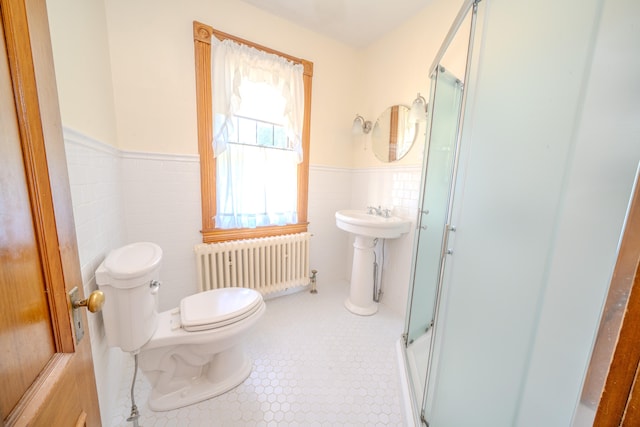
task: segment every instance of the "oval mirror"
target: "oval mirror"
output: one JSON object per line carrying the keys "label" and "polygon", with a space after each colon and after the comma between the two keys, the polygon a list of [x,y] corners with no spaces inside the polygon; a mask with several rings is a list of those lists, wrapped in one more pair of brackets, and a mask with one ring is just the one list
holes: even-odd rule
{"label": "oval mirror", "polygon": [[384,162],[391,162],[399,160],[407,154],[413,143],[416,137],[417,131],[417,124],[409,122],[409,114],[410,110],[407,106],[401,105],[395,105],[386,109],[378,118],[372,130],[372,145],[375,156],[380,160]]}

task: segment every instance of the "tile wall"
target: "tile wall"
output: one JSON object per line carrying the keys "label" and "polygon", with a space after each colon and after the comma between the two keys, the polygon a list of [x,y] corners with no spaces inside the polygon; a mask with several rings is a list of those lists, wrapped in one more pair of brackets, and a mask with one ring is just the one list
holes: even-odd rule
{"label": "tile wall", "polygon": [[159,300],[159,310],[167,310],[176,306],[181,299],[197,291],[195,258],[193,248],[195,244],[201,243],[200,173],[198,156],[165,155],[152,153],[143,153],[121,152],[122,170],[122,193],[126,242],[150,241],[159,245],[163,251],[163,259],[160,274],[162,285]]}
{"label": "tile wall", "polygon": [[[421,168],[417,166],[391,166],[382,168],[361,169],[352,171],[352,188],[351,207],[362,209],[368,206],[379,206],[392,209],[392,214],[411,220],[412,224],[410,232],[396,239],[389,239],[378,244],[376,251],[378,260],[382,260],[382,269],[378,271],[382,281],[381,286],[383,293],[380,301],[404,318],[409,285],[415,226],[418,206],[421,175]],[[348,275],[348,279],[351,273],[352,251],[349,247]],[[349,241],[352,246],[354,238],[350,236]]]}
{"label": "tile wall", "polygon": [[[200,242],[200,209],[199,162],[196,156],[125,152],[87,137],[71,129],[64,132],[83,280],[86,293],[95,289],[94,271],[111,249],[136,241],[151,241],[160,245],[164,253],[161,275],[163,284],[159,307],[164,310],[175,306],[181,298],[196,291],[194,245]],[[392,167],[356,170],[312,165],[310,169],[309,196],[309,230],[313,234],[311,252],[311,268],[318,270],[318,287],[330,286],[338,281],[349,279],[351,271],[352,238],[335,226],[335,211],[347,208],[363,208],[369,205],[381,205],[393,208],[394,214],[414,220],[416,216],[420,175],[420,167]],[[389,240],[385,247],[382,302],[399,315],[404,316],[409,279],[413,237],[413,231],[399,239]],[[90,316],[90,327],[98,387],[103,415],[111,412],[116,393],[118,375],[112,375],[121,369],[124,357],[120,350],[107,348],[100,314]]]}
{"label": "tile wall", "polygon": [[317,166],[310,166],[309,186],[308,219],[310,223],[309,230],[312,234],[310,263],[312,269],[318,270],[317,285],[320,290],[324,285],[347,279],[347,260],[348,234],[337,228],[335,221],[335,211],[351,207],[351,195],[352,175],[350,170]]}
{"label": "tile wall", "polygon": [[[89,138],[75,131],[65,128],[64,137],[80,261],[85,295],[96,289],[94,272],[109,251],[124,244],[125,237],[121,179],[121,160],[118,150]],[[118,391],[118,381],[124,365],[124,355],[119,349],[109,348],[106,342],[101,313],[93,314],[88,312],[89,328],[98,393],[103,425],[108,425]]]}

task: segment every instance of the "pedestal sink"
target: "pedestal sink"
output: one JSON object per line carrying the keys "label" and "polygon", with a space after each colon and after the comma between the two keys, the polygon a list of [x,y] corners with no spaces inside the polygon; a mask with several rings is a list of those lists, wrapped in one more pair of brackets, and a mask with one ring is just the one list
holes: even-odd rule
{"label": "pedestal sink", "polygon": [[341,210],[336,212],[336,225],[341,229],[355,235],[353,265],[350,286],[350,294],[345,303],[346,308],[353,313],[360,315],[371,315],[377,312],[377,304],[374,300],[374,276],[373,272],[375,259],[374,250],[377,239],[385,239],[397,238],[406,233],[410,230],[411,221],[394,216],[387,217],[369,213],[363,210]]}

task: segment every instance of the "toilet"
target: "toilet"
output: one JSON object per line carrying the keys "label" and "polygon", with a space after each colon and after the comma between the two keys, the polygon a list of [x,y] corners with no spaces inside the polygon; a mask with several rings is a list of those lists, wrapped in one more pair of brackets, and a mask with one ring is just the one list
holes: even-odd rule
{"label": "toilet", "polygon": [[187,406],[224,393],[242,383],[250,374],[253,365],[243,349],[243,342],[247,334],[265,312],[265,304],[261,294],[255,290],[243,288],[225,288],[201,292],[182,299],[178,307],[158,313],[159,271],[163,252],[158,245],[148,242],[138,242],[111,251],[96,271],[96,282],[105,296],[103,318],[108,345],[138,355],[139,368],[151,384],[152,388],[148,403],[151,410],[164,411]]}

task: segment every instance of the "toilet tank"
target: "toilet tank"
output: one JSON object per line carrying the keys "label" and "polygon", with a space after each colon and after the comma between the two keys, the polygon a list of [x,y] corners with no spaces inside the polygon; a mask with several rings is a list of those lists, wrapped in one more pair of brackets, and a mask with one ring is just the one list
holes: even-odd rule
{"label": "toilet tank", "polygon": [[108,346],[119,347],[124,351],[133,352],[138,350],[149,340],[156,330],[158,321],[158,307],[159,269],[162,257],[162,250],[158,245],[148,242],[138,242],[111,251],[95,272],[96,283],[105,296],[105,301],[102,312]]}

